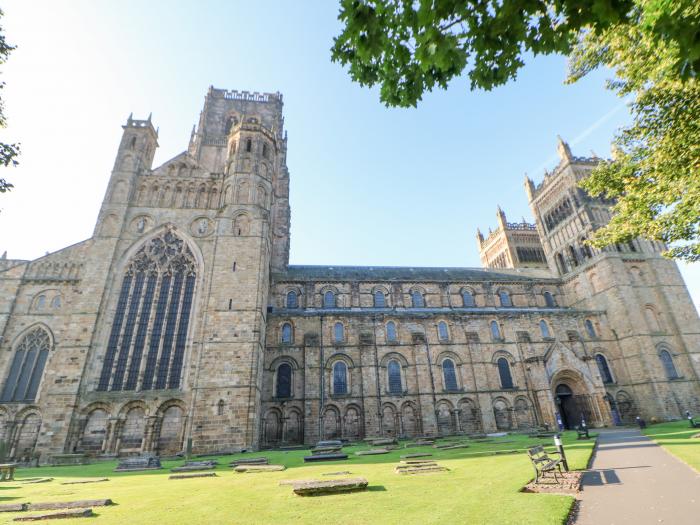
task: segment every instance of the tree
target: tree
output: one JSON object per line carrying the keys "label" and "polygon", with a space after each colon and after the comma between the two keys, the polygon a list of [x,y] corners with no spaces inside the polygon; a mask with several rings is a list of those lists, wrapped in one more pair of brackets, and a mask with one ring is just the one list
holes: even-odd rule
{"label": "tree", "polygon": [[[570,56],[568,82],[574,82],[595,68],[604,65],[613,68],[617,77],[607,85],[622,97],[634,96],[631,106],[633,124],[619,132],[613,143],[614,153],[612,160],[602,162],[581,185],[592,195],[603,195],[616,201],[610,223],[596,232],[591,240],[594,245],[600,247],[641,237],[662,241],[671,245],[665,255],[689,261],[700,261],[700,79],[696,77],[685,78],[679,69],[682,53],[678,43],[658,39],[647,30],[641,9],[634,15],[639,18],[637,24],[613,26],[599,33],[589,32],[583,35]],[[692,20],[700,19],[700,4],[680,2],[673,3],[673,15]]]}
{"label": "tree", "polygon": [[613,160],[602,162],[581,185],[590,193],[616,199],[611,223],[597,231],[591,240],[598,247],[642,236],[672,244],[666,255],[691,261],[700,260],[700,3],[696,0],[370,0],[341,0],[340,20],[346,24],[332,47],[333,60],[349,67],[351,77],[362,85],[380,85],[380,99],[389,106],[415,106],[427,90],[447,87],[450,80],[467,70],[472,89],[491,89],[515,78],[527,54],[565,53],[570,59],[568,82],[574,82],[601,65],[611,68],[617,76],[607,86],[622,96],[636,98],[631,105],[633,124],[619,133],[614,142],[616,153]]}
{"label": "tree", "polygon": [[680,15],[681,5],[692,5],[692,0],[370,0],[340,0],[339,20],[345,25],[332,46],[332,59],[348,67],[351,78],[363,85],[380,85],[380,99],[389,106],[415,106],[425,92],[437,87],[446,88],[450,80],[467,70],[472,88],[491,89],[515,78],[519,69],[523,66],[526,54],[568,54],[576,44],[581,30],[587,28],[598,34],[608,28],[642,23],[655,40],[676,43],[681,51],[674,68],[684,77],[697,76],[700,72],[700,35],[698,18],[683,19]]}
{"label": "tree", "polygon": [[[9,166],[16,166],[18,163],[17,158],[20,153],[20,149],[19,144],[15,143],[11,144],[0,142],[0,165]],[[0,26],[0,65],[5,63],[10,53],[16,47],[9,45],[6,41],[5,36],[2,32],[2,28]],[[13,186],[11,183],[7,182],[5,178],[0,177],[0,193],[4,193],[11,190]],[[4,114],[4,103],[0,97],[0,128],[5,128],[7,124],[6,118]],[[0,81],[0,89],[4,88],[5,83]],[[0,19],[3,15],[2,9],[0,10]]]}

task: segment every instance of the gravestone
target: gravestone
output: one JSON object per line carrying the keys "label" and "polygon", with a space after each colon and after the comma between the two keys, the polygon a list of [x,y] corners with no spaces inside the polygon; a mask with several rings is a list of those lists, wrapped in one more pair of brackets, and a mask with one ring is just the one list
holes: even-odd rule
{"label": "gravestone", "polygon": [[241,465],[266,465],[270,462],[267,457],[255,457],[251,458],[241,458],[233,460],[228,466],[235,467]]}
{"label": "gravestone", "polygon": [[187,461],[184,465],[177,467],[172,468],[170,472],[190,472],[208,470],[215,469],[218,462],[214,460],[208,460],[206,461]]}
{"label": "gravestone", "polygon": [[282,471],[286,469],[285,465],[276,465],[260,464],[258,465],[240,465],[234,468],[234,471],[240,473],[255,473],[277,471]]}
{"label": "gravestone", "polygon": [[159,458],[152,454],[144,454],[144,455],[133,457],[120,458],[118,466],[115,468],[115,472],[139,471],[161,469],[162,467]]}
{"label": "gravestone", "polygon": [[396,444],[396,439],[392,438],[379,438],[381,439],[376,439],[372,441],[371,440],[371,444],[375,446],[390,445]]}
{"label": "gravestone", "polygon": [[83,508],[99,506],[108,506],[113,504],[112,499],[100,499],[96,500],[83,500],[64,502],[51,502],[31,503],[27,505],[27,510],[31,511],[40,510],[53,510],[68,509]]}
{"label": "gravestone", "polygon": [[210,477],[217,477],[217,474],[213,472],[206,473],[198,473],[180,474],[170,475],[168,479],[174,480],[183,479],[197,478]]}
{"label": "gravestone", "polygon": [[327,454],[320,454],[309,456],[304,456],[304,462],[314,462],[329,461],[347,459],[349,455],[342,453],[331,453]]}
{"label": "gravestone", "polygon": [[385,454],[389,453],[389,450],[385,449],[369,449],[371,450],[366,450],[355,452],[355,455],[359,456],[372,455],[376,455]]}
{"label": "gravestone", "polygon": [[52,466],[81,465],[85,465],[90,463],[89,458],[86,454],[54,454],[49,457],[49,464]]}
{"label": "gravestone", "polygon": [[318,447],[311,449],[311,451],[312,455],[325,454],[341,453],[342,449],[342,447],[337,447],[326,446],[322,447]]}
{"label": "gravestone", "polygon": [[342,449],[343,443],[343,442],[339,440],[324,440],[320,441],[316,444],[316,448],[329,447],[341,447]]}
{"label": "gravestone", "polygon": [[430,453],[413,453],[411,454],[401,455],[400,458],[403,459],[417,458],[426,457],[430,457],[433,455]]}
{"label": "gravestone", "polygon": [[51,519],[67,519],[74,518],[91,517],[94,515],[91,509],[73,509],[69,510],[65,510],[55,513],[49,513],[25,516],[16,517],[12,520],[17,522],[28,521],[35,521]]}

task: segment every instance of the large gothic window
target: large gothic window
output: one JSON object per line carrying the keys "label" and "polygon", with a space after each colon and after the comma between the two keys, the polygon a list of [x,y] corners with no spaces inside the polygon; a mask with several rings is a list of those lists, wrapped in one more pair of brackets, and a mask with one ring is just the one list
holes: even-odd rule
{"label": "large gothic window", "polygon": [[676,369],[671,354],[666,350],[664,349],[659,352],[659,356],[665,371],[665,373],[668,379],[678,379],[679,377]]}
{"label": "large gothic window", "polygon": [[16,347],[10,369],[2,391],[1,402],[31,402],[35,400],[51,345],[49,333],[42,328],[35,328],[24,336]]}
{"label": "large gothic window", "polygon": [[196,279],[196,265],[194,257],[186,243],[171,231],[166,231],[143,246],[133,257],[127,266],[122,282],[98,386],[101,391],[172,389],[179,388]]}

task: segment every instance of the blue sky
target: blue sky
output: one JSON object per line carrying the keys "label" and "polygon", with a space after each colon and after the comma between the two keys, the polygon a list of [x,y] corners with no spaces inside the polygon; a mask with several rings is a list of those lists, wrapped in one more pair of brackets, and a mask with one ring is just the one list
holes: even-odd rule
{"label": "blue sky", "polygon": [[[522,183],[526,173],[539,182],[545,169],[556,166],[556,134],[569,141],[575,155],[607,155],[612,134],[630,118],[622,101],[604,89],[605,72],[596,72],[573,86],[563,85],[566,62],[561,56],[531,59],[515,81],[490,92],[469,92],[466,79],[455,80],[449,90],[428,94],[417,109],[387,109],[379,102],[377,90],[359,87],[330,57],[332,38],[339,30],[336,1],[191,1],[5,1],[3,25],[9,41],[19,47],[1,71],[9,126],[0,136],[23,143],[22,167],[6,172],[17,188],[0,198],[0,251],[8,250],[8,257],[33,258],[91,236],[123,125],[130,112],[143,119],[151,112],[160,132],[156,166],[185,149],[208,86],[253,91],[279,91],[284,94],[291,180],[292,232],[291,263],[441,266],[479,266],[475,232],[496,225],[495,209],[499,203],[512,221],[531,217]],[[696,302],[700,299],[700,267],[683,267]]]}

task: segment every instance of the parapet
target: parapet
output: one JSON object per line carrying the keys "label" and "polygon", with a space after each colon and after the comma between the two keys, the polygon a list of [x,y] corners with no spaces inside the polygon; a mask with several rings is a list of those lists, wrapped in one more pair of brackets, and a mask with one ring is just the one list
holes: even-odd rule
{"label": "parapet", "polygon": [[238,100],[262,103],[283,103],[283,96],[280,92],[272,93],[264,93],[244,91],[217,89],[212,86],[209,87],[208,96],[215,98],[222,98],[232,100]]}

